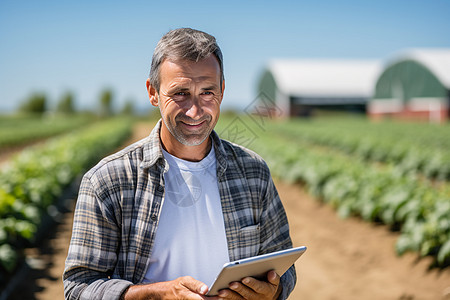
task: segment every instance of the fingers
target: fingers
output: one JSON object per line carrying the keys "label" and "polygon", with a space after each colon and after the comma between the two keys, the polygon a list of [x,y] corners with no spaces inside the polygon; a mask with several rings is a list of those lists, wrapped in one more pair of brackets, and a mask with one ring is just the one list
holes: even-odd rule
{"label": "fingers", "polygon": [[[221,299],[237,300],[246,299],[250,299],[247,295],[247,298],[243,298],[237,291],[234,291],[230,289],[224,289],[219,292],[218,297]],[[233,286],[234,282],[230,285]],[[238,282],[238,284],[242,286],[242,284],[239,284]],[[238,290],[237,288],[236,290]]]}
{"label": "fingers", "polygon": [[154,299],[155,297],[159,299],[195,299],[199,300],[206,299],[205,294],[207,293],[208,287],[203,283],[190,277],[181,277],[171,281],[159,282],[148,284],[131,286],[124,294],[124,299]]}
{"label": "fingers", "polygon": [[272,290],[272,284],[268,282],[257,280],[255,278],[247,277],[242,280],[242,283],[258,294],[262,294],[264,295],[270,293]]}
{"label": "fingers", "polygon": [[267,281],[261,281],[251,277],[246,277],[240,282],[234,282],[229,285],[229,289],[227,289],[220,291],[218,296],[222,298],[231,299],[273,299],[273,297],[277,292],[280,281],[280,277],[275,271],[270,271],[267,276]]}
{"label": "fingers", "polygon": [[234,282],[230,284],[230,289],[236,293],[241,296],[245,299],[252,299],[254,296],[255,292],[259,293],[258,292],[248,287],[246,284],[248,284],[249,278],[245,278],[242,282],[245,284],[238,283],[240,282]]}
{"label": "fingers", "polygon": [[243,279],[242,282],[244,284],[250,288],[257,293],[260,294],[266,295],[272,293],[277,290],[278,286],[280,282],[280,276],[274,271],[270,271],[267,275],[267,281],[262,281],[254,279],[256,278],[248,277]]}
{"label": "fingers", "polygon": [[269,272],[267,276],[268,282],[274,285],[278,286],[280,283],[281,278],[280,277],[276,272],[272,270],[272,271]]}
{"label": "fingers", "polygon": [[208,286],[202,282],[195,279],[189,276],[185,276],[187,277],[183,277],[179,278],[180,282],[181,285],[193,292],[201,295],[205,295],[206,294],[208,290]]}

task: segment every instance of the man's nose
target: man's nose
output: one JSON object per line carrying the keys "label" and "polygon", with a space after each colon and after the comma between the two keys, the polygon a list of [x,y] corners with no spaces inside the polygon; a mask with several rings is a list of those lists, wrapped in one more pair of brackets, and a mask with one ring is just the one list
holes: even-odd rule
{"label": "man's nose", "polygon": [[186,113],[187,116],[193,119],[197,119],[201,117],[202,117],[203,111],[201,104],[201,101],[199,97],[193,95],[190,100],[189,103]]}

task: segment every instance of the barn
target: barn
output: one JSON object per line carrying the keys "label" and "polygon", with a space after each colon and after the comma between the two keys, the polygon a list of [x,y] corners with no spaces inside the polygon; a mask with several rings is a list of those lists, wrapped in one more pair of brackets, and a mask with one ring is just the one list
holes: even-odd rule
{"label": "barn", "polygon": [[373,60],[343,60],[321,59],[279,59],[270,61],[263,71],[258,84],[258,96],[264,101],[273,103],[282,116],[286,117],[291,116],[307,115],[314,109],[347,109],[365,112],[367,102],[373,96],[373,87],[381,69],[381,62]]}
{"label": "barn", "polygon": [[418,120],[424,120],[432,122],[443,122],[449,119],[450,95],[450,49],[412,49],[395,55],[387,61],[375,84],[374,93],[373,97],[368,104],[368,114],[374,119],[387,118],[385,117]]}

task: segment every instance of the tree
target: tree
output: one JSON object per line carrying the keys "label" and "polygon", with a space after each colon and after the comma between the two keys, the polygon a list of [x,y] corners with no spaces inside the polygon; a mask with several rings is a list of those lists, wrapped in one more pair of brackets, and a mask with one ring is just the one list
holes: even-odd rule
{"label": "tree", "polygon": [[75,112],[74,105],[74,97],[72,93],[68,91],[63,95],[57,105],[56,111],[59,113],[66,114],[72,114]]}
{"label": "tree", "polygon": [[113,95],[111,90],[110,89],[106,89],[101,93],[100,100],[100,115],[105,117],[110,116],[113,114],[112,105],[112,101]]}
{"label": "tree", "polygon": [[121,111],[121,114],[124,115],[133,115],[134,113],[134,101],[130,99],[128,99],[125,103]]}
{"label": "tree", "polygon": [[19,112],[28,113],[43,114],[46,110],[47,106],[46,104],[47,100],[45,95],[44,93],[40,93],[34,92],[36,93],[31,94],[27,100],[19,106]]}

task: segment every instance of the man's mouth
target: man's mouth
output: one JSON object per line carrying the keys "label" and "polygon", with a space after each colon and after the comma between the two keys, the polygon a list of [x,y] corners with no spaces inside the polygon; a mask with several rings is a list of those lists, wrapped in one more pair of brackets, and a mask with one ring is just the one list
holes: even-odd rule
{"label": "man's mouth", "polygon": [[190,122],[180,121],[182,124],[189,128],[195,129],[201,127],[204,123],[205,125],[206,120],[202,120],[204,121],[196,122]]}

